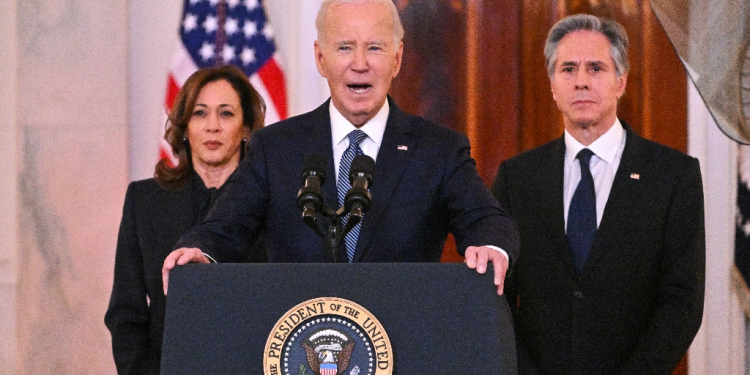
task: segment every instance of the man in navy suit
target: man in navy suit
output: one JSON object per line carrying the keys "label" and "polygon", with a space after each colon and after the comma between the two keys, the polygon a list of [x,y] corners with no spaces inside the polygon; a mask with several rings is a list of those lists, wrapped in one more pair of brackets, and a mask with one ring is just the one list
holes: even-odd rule
{"label": "man in navy suit", "polygon": [[518,224],[523,253],[507,281],[506,296],[515,318],[519,374],[670,374],[687,351],[701,323],[704,297],[705,243],[702,183],[698,160],[640,137],[617,118],[617,102],[624,92],[628,75],[627,36],[620,24],[588,15],[574,15],[561,20],[549,32],[545,50],[552,94],[562,114],[565,129],[563,137],[502,163],[492,191]]}
{"label": "man in navy suit", "polygon": [[492,262],[498,294],[502,294],[505,274],[510,262],[517,260],[519,244],[514,224],[478,176],[467,138],[459,133],[401,111],[387,95],[392,80],[399,72],[403,50],[403,30],[392,0],[326,0],[317,17],[318,39],[315,43],[315,58],[318,70],[328,81],[332,98],[316,110],[264,128],[253,134],[248,156],[228,183],[226,190],[206,220],[182,237],[163,265],[165,292],[169,269],[190,262],[209,262],[208,256],[219,262],[236,262],[244,258],[244,243],[263,231],[266,251],[270,262],[330,262],[331,256],[324,240],[303,223],[296,199],[301,183],[302,162],[306,155],[319,154],[327,160],[327,181],[322,188],[326,205],[337,207],[342,203],[337,198],[337,181],[349,178],[339,171],[348,155],[363,153],[376,159],[371,208],[365,213],[356,237],[348,236],[338,252],[340,261],[359,262],[439,262],[447,233],[454,235],[459,253],[465,255],[468,266],[484,274],[488,262]]}

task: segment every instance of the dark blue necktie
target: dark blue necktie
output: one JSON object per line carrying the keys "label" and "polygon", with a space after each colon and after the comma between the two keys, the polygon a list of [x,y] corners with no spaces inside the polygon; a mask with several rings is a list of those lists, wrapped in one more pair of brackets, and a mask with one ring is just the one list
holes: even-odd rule
{"label": "dark blue necktie", "polygon": [[[349,141],[349,145],[343,154],[340,161],[339,172],[337,183],[338,197],[339,205],[344,206],[346,194],[351,187],[349,179],[349,175],[351,164],[355,156],[364,154],[359,145],[367,137],[366,133],[360,130],[354,130],[348,134]],[[352,262],[356,248],[356,245],[361,225],[361,221],[345,236],[344,241],[349,262]],[[342,228],[346,226],[348,215],[342,218]]]}
{"label": "dark blue necktie", "polygon": [[567,227],[567,235],[568,241],[571,248],[574,267],[577,274],[580,274],[582,270],[592,245],[597,229],[597,222],[595,188],[589,165],[590,160],[593,155],[592,151],[588,149],[582,149],[576,157],[580,161],[581,178],[572,198],[569,209]]}

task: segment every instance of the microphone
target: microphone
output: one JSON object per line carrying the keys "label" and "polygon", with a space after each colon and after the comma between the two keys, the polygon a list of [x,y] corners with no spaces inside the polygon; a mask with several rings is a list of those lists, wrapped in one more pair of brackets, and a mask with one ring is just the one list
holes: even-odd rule
{"label": "microphone", "polygon": [[323,199],[321,191],[321,185],[325,182],[326,176],[325,172],[327,165],[326,161],[322,155],[318,154],[309,154],[303,160],[303,169],[302,176],[304,187],[298,192],[297,201],[298,205],[303,211],[302,216],[304,221],[315,221],[315,214],[323,205]]}
{"label": "microphone", "polygon": [[349,218],[346,226],[345,233],[361,221],[363,214],[369,209],[371,202],[371,195],[368,189],[372,186],[375,167],[375,161],[370,157],[366,155],[359,155],[354,158],[350,167],[350,172],[349,179],[352,187],[347,193],[345,199],[345,212],[349,212]]}

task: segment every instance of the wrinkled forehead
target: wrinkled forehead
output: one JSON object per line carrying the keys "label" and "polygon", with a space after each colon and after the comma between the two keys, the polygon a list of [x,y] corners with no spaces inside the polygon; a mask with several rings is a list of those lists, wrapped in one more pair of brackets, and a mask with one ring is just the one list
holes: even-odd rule
{"label": "wrinkled forehead", "polygon": [[585,30],[579,30],[568,34],[560,40],[556,50],[556,58],[555,65],[568,64],[572,63],[581,64],[586,64],[594,62],[599,62],[605,64],[613,64],[614,62],[612,55],[612,46],[608,39],[602,34],[597,32]]}
{"label": "wrinkled forehead", "polygon": [[391,13],[387,7],[380,3],[342,3],[331,6],[324,19],[323,28],[322,42],[332,42],[336,43],[349,42],[372,42],[391,43],[394,38],[394,21]]}

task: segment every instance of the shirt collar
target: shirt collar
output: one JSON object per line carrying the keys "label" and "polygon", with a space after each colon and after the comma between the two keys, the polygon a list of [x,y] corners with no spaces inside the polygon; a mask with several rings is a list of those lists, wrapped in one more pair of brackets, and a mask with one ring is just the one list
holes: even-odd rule
{"label": "shirt collar", "polygon": [[583,145],[565,130],[564,134],[564,138],[566,149],[566,161],[569,163],[574,161],[579,151],[585,148],[590,149],[598,158],[603,160],[610,164],[614,161],[616,155],[624,136],[624,129],[618,118],[616,118],[614,125],[606,132],[587,147]]}
{"label": "shirt collar", "polygon": [[[373,140],[378,146],[381,144],[389,114],[389,103],[387,99],[384,104],[376,115],[359,129],[365,132],[369,138]],[[339,144],[347,137],[349,133],[357,128],[346,119],[330,101],[329,106],[329,111],[331,122],[331,128],[333,145]]]}

